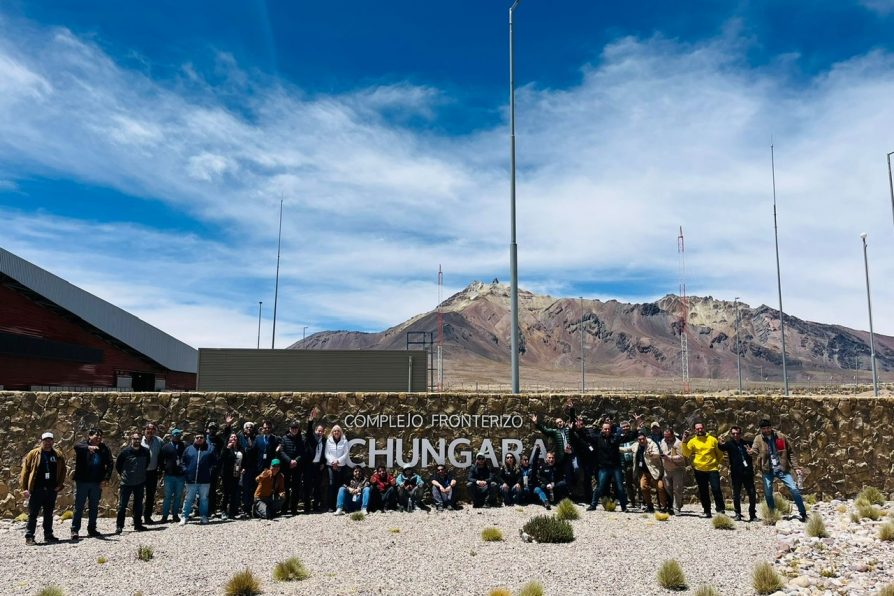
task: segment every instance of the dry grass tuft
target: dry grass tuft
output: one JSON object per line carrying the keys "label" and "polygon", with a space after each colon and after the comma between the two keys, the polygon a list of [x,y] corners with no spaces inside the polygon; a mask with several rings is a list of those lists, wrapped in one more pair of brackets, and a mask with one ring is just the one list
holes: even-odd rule
{"label": "dry grass tuft", "polygon": [[543,596],[544,592],[543,585],[539,582],[535,580],[532,580],[523,585],[519,591],[517,596]]}
{"label": "dry grass tuft", "polygon": [[879,536],[880,540],[885,541],[894,541],[894,522],[887,522],[879,527]]}
{"label": "dry grass tuft", "polygon": [[679,563],[674,559],[664,561],[659,569],[657,575],[658,583],[664,588],[670,590],[685,590],[687,587],[685,576]]}
{"label": "dry grass tuft", "polygon": [[154,556],[154,551],[151,546],[143,545],[139,545],[137,549],[136,555],[137,559],[146,562],[150,561]]}
{"label": "dry grass tuft", "polygon": [[498,528],[494,527],[488,527],[482,530],[481,535],[482,539],[487,542],[499,542],[503,541],[503,535],[502,531]]}
{"label": "dry grass tuft", "polygon": [[670,517],[668,513],[659,512],[655,512],[654,516],[657,521],[668,521]]}
{"label": "dry grass tuft", "polygon": [[43,588],[36,596],[64,596],[64,593],[62,589],[56,586],[51,585]]}
{"label": "dry grass tuft", "polygon": [[558,519],[570,521],[580,519],[580,513],[574,503],[569,499],[565,498],[556,506],[556,516]]}
{"label": "dry grass tuft", "polygon": [[259,596],[262,592],[260,582],[250,569],[247,568],[242,571],[238,572],[232,576],[225,586],[225,592],[226,596]]}
{"label": "dry grass tuft", "polygon": [[276,563],[273,570],[273,578],[278,581],[284,582],[289,581],[301,581],[307,579],[310,575],[298,557],[293,557]]}
{"label": "dry grass tuft", "polygon": [[725,514],[716,514],[712,520],[712,524],[715,529],[728,530],[735,530],[736,526],[735,522]]}
{"label": "dry grass tuft", "polygon": [[770,563],[766,562],[762,562],[757,564],[754,568],[752,576],[753,587],[757,593],[762,595],[771,594],[782,589],[784,586],[782,579]]}
{"label": "dry grass tuft", "polygon": [[884,494],[878,489],[872,486],[867,486],[858,494],[857,498],[867,500],[870,504],[883,505],[886,501]]}
{"label": "dry grass tuft", "polygon": [[604,496],[601,500],[601,504],[606,512],[614,512],[617,508],[617,504],[614,500]]}
{"label": "dry grass tuft", "polygon": [[829,535],[821,515],[817,513],[812,513],[809,518],[805,528],[805,531],[808,536],[818,538],[827,538]]}
{"label": "dry grass tuft", "polygon": [[497,587],[490,590],[489,596],[512,596],[512,592],[509,588],[503,587]]}
{"label": "dry grass tuft", "polygon": [[770,509],[766,502],[762,502],[759,507],[760,511],[760,516],[764,525],[774,526],[782,519],[782,515],[778,509]]}
{"label": "dry grass tuft", "polygon": [[701,585],[695,592],[694,596],[720,596],[719,590],[710,585]]}
{"label": "dry grass tuft", "polygon": [[69,510],[66,510],[61,514],[60,519],[63,521],[67,521],[72,519],[73,517],[73,511]]}

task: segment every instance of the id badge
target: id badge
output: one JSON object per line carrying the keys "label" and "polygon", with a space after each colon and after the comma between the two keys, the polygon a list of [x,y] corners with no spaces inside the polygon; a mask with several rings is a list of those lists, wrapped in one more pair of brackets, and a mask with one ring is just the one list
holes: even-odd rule
{"label": "id badge", "polygon": [[45,480],[50,480],[50,472],[49,474],[48,472],[44,474],[45,478]]}
{"label": "id badge", "polygon": [[263,454],[262,459],[265,460],[267,459],[267,454],[265,454],[267,453]]}

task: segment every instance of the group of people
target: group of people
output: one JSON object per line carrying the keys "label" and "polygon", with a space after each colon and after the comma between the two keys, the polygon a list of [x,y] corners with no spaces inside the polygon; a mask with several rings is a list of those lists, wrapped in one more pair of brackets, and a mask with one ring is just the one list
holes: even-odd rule
{"label": "group of people", "polygon": [[[315,407],[307,417],[305,433],[299,420],[291,422],[287,434],[273,435],[271,422],[245,422],[240,432],[233,432],[234,416],[227,416],[222,428],[212,420],[187,443],[182,429],[171,429],[168,440],[161,440],[154,422],[129,434],[127,443],[114,459],[100,428],[89,429],[86,438],[74,446],[75,500],[70,539],[78,542],[85,506],[88,514],[87,535],[98,536],[97,521],[101,492],[116,470],[120,484],[115,533],[122,533],[129,505],[136,532],[154,523],[188,523],[198,502],[198,520],[204,525],[215,513],[221,518],[273,518],[284,513],[320,513],[326,510],[338,515],[354,511],[430,510],[427,498],[438,511],[460,508],[455,473],[441,461],[427,482],[409,465],[394,475],[381,465],[370,475],[349,460],[348,441],[337,424],[327,434]],[[625,512],[639,501],[646,512],[659,510],[678,515],[682,511],[687,462],[691,462],[704,514],[711,518],[711,497],[717,513],[725,512],[719,472],[724,453],[728,458],[736,520],[742,520],[741,495],[743,488],[749,499],[749,520],[756,519],[755,470],[761,472],[767,505],[774,509],[773,482],[778,479],[790,490],[803,522],[807,513],[792,471],[800,473],[788,437],[774,430],[768,419],[760,422],[760,434],[747,444],[738,425],[731,428],[729,438],[721,442],[698,423],[678,437],[673,429],[654,422],[646,432],[641,415],[617,424],[607,416],[595,427],[588,427],[569,401],[565,418],[556,418],[554,426],[545,426],[536,415],[530,418],[534,426],[548,438],[552,448],[543,453],[535,447],[530,455],[507,453],[502,466],[494,467],[484,453],[478,453],[465,478],[466,497],[474,507],[536,503],[547,509],[568,496],[595,509],[604,498],[617,499]],[[24,456],[20,479],[28,510],[26,544],[35,544],[36,523],[42,515],[45,542],[57,542],[52,526],[56,498],[66,479],[67,467],[62,453],[54,447],[54,433],[44,432],[39,446]],[[159,520],[153,518],[160,478],[164,490]]]}

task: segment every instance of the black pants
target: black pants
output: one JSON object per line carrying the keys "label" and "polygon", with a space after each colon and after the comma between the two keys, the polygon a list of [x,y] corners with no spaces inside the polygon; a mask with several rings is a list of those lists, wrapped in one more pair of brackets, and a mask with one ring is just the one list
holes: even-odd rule
{"label": "black pants", "polygon": [[283,470],[285,489],[285,500],[283,505],[283,509],[288,510],[293,514],[297,514],[299,502],[301,499],[302,468],[300,464],[293,468],[286,466]]}
{"label": "black pants", "polygon": [[143,483],[136,485],[121,485],[119,492],[119,500],[116,524],[116,528],[123,528],[125,520],[127,505],[132,494],[133,497],[133,509],[132,513],[135,527],[141,526],[141,519],[143,512],[143,503],[145,487]]}
{"label": "black pants", "polygon": [[397,497],[396,488],[390,485],[383,494],[376,488],[372,488],[370,495],[370,511],[383,510],[383,511],[387,509],[393,510],[397,508]]}
{"label": "black pants", "polygon": [[474,507],[482,507],[485,503],[492,504],[496,504],[496,498],[498,490],[498,486],[496,482],[490,482],[485,486],[479,486],[474,480],[466,484],[467,493]]}
{"label": "black pants", "polygon": [[581,464],[579,459],[579,467],[582,483],[582,489],[583,503],[590,504],[592,500],[593,488],[593,481],[595,474],[595,466],[590,463]]}
{"label": "black pants", "polygon": [[744,486],[746,492],[749,500],[749,517],[756,517],[756,493],[753,474],[747,473],[743,474],[731,474],[731,480],[733,495],[733,502],[736,515],[741,516],[741,490]]}
{"label": "black pants", "polygon": [[304,493],[304,507],[306,513],[312,511],[312,504],[319,511],[322,506],[322,498],[320,485],[321,483],[321,463],[308,462],[304,467],[303,475]]}
{"label": "black pants", "polygon": [[52,526],[53,520],[53,513],[55,505],[57,493],[52,487],[39,487],[32,492],[29,498],[28,511],[28,518],[26,534],[26,538],[34,538],[38,516],[42,513],[43,517],[43,528],[44,538],[53,536]]}
{"label": "black pants", "polygon": [[146,472],[145,493],[143,518],[147,522],[151,521],[151,517],[154,511],[156,493],[159,475],[159,470],[147,471]]}
{"label": "black pants", "polygon": [[256,487],[256,478],[259,472],[252,468],[243,468],[241,478],[241,491],[243,512],[249,516],[254,516],[254,495]]}
{"label": "black pants", "polygon": [[208,515],[213,516],[217,510],[219,498],[219,471],[216,467],[212,470],[209,491],[209,497],[208,504],[209,502]]}
{"label": "black pants", "polygon": [[720,485],[720,477],[718,471],[703,472],[698,470],[693,470],[698,487],[700,501],[706,515],[711,515],[711,503],[709,493],[709,484],[710,486],[710,491],[713,495],[717,513],[725,513],[725,505]]}
{"label": "black pants", "polygon": [[222,482],[221,505],[221,510],[227,513],[230,517],[234,517],[238,515],[241,501],[239,479],[231,476],[230,478],[224,478]]}
{"label": "black pants", "polygon": [[345,466],[339,467],[337,470],[331,466],[327,465],[326,468],[328,472],[327,507],[334,511],[336,504],[338,490],[346,483],[348,476],[348,468]]}

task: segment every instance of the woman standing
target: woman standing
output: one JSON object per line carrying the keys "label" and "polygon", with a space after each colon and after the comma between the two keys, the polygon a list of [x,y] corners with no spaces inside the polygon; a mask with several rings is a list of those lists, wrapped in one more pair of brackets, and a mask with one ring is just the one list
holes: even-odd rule
{"label": "woman standing", "polygon": [[328,475],[328,510],[334,513],[338,489],[348,481],[347,471],[348,461],[348,443],[340,426],[336,425],[332,428],[325,447],[325,456]]}

